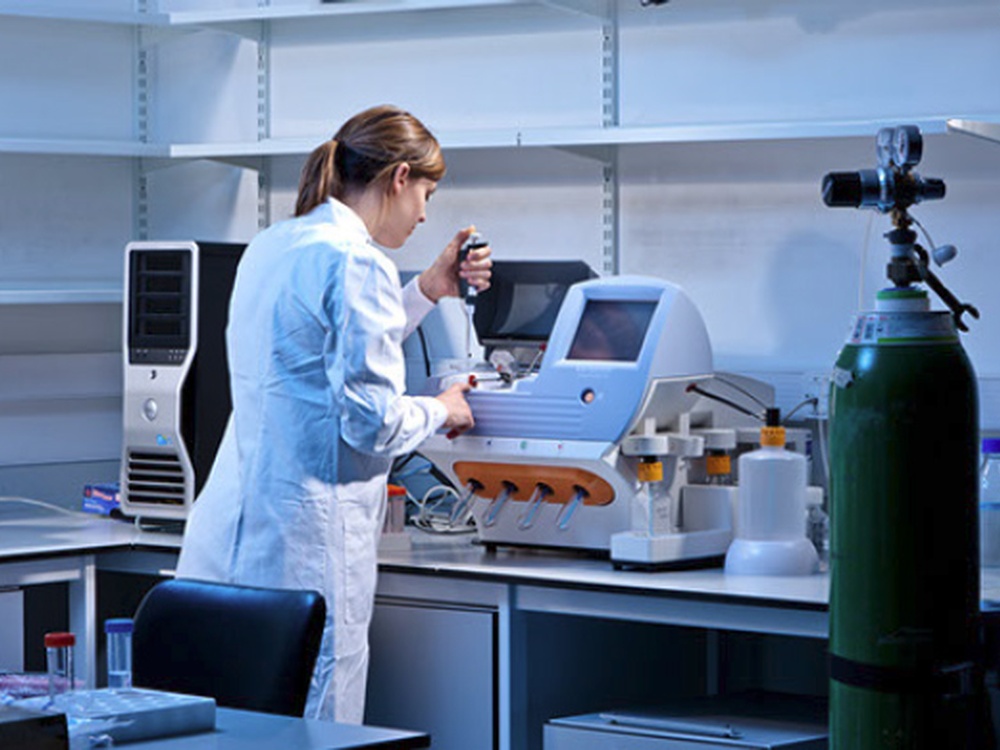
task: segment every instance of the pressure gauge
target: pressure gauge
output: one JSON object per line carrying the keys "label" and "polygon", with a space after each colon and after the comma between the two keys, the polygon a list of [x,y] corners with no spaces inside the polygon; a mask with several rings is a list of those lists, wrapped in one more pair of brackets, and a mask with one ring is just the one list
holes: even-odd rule
{"label": "pressure gauge", "polygon": [[879,166],[885,168],[890,168],[893,163],[893,144],[895,129],[890,127],[886,127],[879,130],[876,137],[876,147],[877,161]]}
{"label": "pressure gauge", "polygon": [[894,132],[892,146],[892,162],[901,169],[906,169],[914,166],[920,162],[922,155],[922,137],[919,130],[916,126],[909,125],[897,127]]}

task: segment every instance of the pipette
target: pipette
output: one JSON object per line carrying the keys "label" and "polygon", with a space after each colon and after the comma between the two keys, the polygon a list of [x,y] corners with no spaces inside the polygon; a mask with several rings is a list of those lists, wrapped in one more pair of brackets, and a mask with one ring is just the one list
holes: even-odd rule
{"label": "pipette", "polygon": [[[464,279],[459,279],[460,295],[464,302],[467,314],[466,343],[467,358],[472,359],[473,355],[472,346],[472,333],[474,324],[475,302],[477,290]],[[459,264],[465,261],[470,251],[488,246],[488,242],[478,232],[472,232],[459,251]]]}

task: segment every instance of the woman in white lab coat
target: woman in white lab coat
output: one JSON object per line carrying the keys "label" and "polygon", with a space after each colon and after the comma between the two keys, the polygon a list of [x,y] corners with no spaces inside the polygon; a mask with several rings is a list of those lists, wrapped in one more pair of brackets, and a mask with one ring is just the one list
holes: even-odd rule
{"label": "woman in white lab coat", "polygon": [[302,172],[295,218],[275,224],[255,237],[240,262],[232,297],[227,337],[233,412],[211,474],[188,519],[177,576],[272,587],[314,589],[324,593],[328,609],[326,628],[306,707],[306,716],[361,723],[368,661],[368,630],[374,600],[377,543],[385,510],[387,478],[393,458],[416,449],[424,439],[442,427],[458,433],[474,423],[461,384],[435,397],[406,396],[402,340],[442,296],[458,294],[460,276],[481,289],[489,285],[489,247],[474,251],[460,264],[459,250],[472,229],[460,230],[432,266],[402,289],[396,268],[380,248],[398,249],[425,218],[425,204],[446,170],[438,142],[415,117],[386,105],[357,114],[310,156]]}

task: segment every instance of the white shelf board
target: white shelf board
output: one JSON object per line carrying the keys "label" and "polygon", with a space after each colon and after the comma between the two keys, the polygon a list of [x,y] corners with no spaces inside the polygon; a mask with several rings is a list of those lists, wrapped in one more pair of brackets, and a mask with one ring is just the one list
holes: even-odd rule
{"label": "white shelf board", "polygon": [[311,19],[335,16],[394,14],[435,10],[459,10],[477,8],[528,6],[544,4],[536,0],[405,0],[347,0],[338,2],[307,4],[288,6],[272,6],[257,8],[240,8],[199,11],[178,11],[166,13],[166,24],[171,26],[226,24],[236,22]]}
{"label": "white shelf board", "polygon": [[728,142],[763,140],[786,140],[820,138],[866,137],[874,135],[881,127],[903,123],[918,125],[924,134],[941,133],[946,132],[945,117],[937,118],[900,118],[896,120],[881,120],[835,121],[716,123],[656,126],[635,126],[554,130],[540,129],[523,133],[520,138],[521,145],[558,147],[575,146],[604,146],[665,143]]}
{"label": "white shelf board", "polygon": [[110,281],[79,282],[75,281],[40,281],[15,284],[8,283],[0,287],[0,305],[96,304],[94,303],[120,304],[124,298],[120,282]]}
{"label": "white shelf board", "polygon": [[992,121],[964,119],[949,119],[947,125],[949,130],[970,135],[1000,143],[1000,122]]}
{"label": "white shelf board", "polygon": [[51,5],[23,0],[0,0],[0,16],[12,16],[50,20],[132,25],[154,27],[174,27],[224,25],[237,23],[330,18],[349,16],[394,14],[430,11],[537,6],[550,8],[554,10],[591,15],[601,15],[602,9],[601,0],[343,0],[325,3],[319,2],[297,5],[218,9],[197,11],[141,12],[114,11],[89,8],[82,2],[79,6]]}
{"label": "white shelf board", "polygon": [[38,19],[132,25],[160,25],[166,23],[168,19],[165,14],[156,14],[89,8],[85,2],[79,2],[73,6],[51,6],[43,2],[34,2],[30,0],[0,0],[0,16],[13,16]]}
{"label": "white shelf board", "polygon": [[[202,143],[171,144],[166,146],[163,155],[172,158],[221,158],[293,155],[308,154],[327,139],[329,135],[310,137],[268,139],[254,142]],[[490,130],[440,131],[435,134],[445,149],[452,149],[518,147],[523,134],[515,128]]]}
{"label": "white shelf board", "polygon": [[169,158],[188,159],[201,159],[264,156],[292,155],[309,153],[325,139],[321,136],[313,138],[268,139],[254,142],[183,143],[166,145],[164,155]]}
{"label": "white shelf board", "polygon": [[[665,143],[680,143],[858,137],[872,137],[882,126],[914,123],[925,134],[939,134],[947,132],[946,117],[936,118],[901,118],[890,120],[737,123],[733,124],[702,124],[637,127],[580,127],[519,129],[515,127],[479,130],[437,131],[436,135],[445,149],[478,149],[527,147],[580,148]],[[327,138],[323,134],[312,137],[262,140],[258,142],[199,144],[174,144],[166,146],[166,156],[173,158],[224,158],[307,154]]]}
{"label": "white shelf board", "polygon": [[[911,117],[834,121],[719,123],[655,126],[533,128],[527,129],[509,128],[438,131],[437,135],[443,147],[450,150],[533,147],[566,148],[606,147],[666,143],[725,142],[863,137],[873,136],[881,127],[902,124],[916,124],[924,135],[963,132],[1000,142],[1000,124],[984,119],[959,119],[943,117]],[[135,141],[9,138],[0,138],[0,153],[54,154],[162,158],[169,159],[217,159],[308,154],[328,136],[318,135],[313,137],[281,138],[247,142],[187,143],[146,143]]]}
{"label": "white shelf board", "polygon": [[60,139],[38,138],[12,138],[0,137],[0,153],[13,153],[36,154],[98,156],[142,157],[164,156],[169,152],[166,146],[144,143],[137,141]]}

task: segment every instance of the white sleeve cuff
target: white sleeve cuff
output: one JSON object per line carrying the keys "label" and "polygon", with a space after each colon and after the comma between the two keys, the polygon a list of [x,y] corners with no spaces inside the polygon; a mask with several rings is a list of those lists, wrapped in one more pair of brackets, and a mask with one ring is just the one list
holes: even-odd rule
{"label": "white sleeve cuff", "polygon": [[447,408],[441,401],[434,397],[421,396],[413,398],[425,405],[432,426],[435,431],[441,428],[447,420],[448,416]]}
{"label": "white sleeve cuff", "polygon": [[419,287],[418,276],[416,276],[404,286],[402,295],[403,299],[403,306],[407,319],[404,338],[413,332],[428,313],[435,308],[435,303],[426,296]]}

